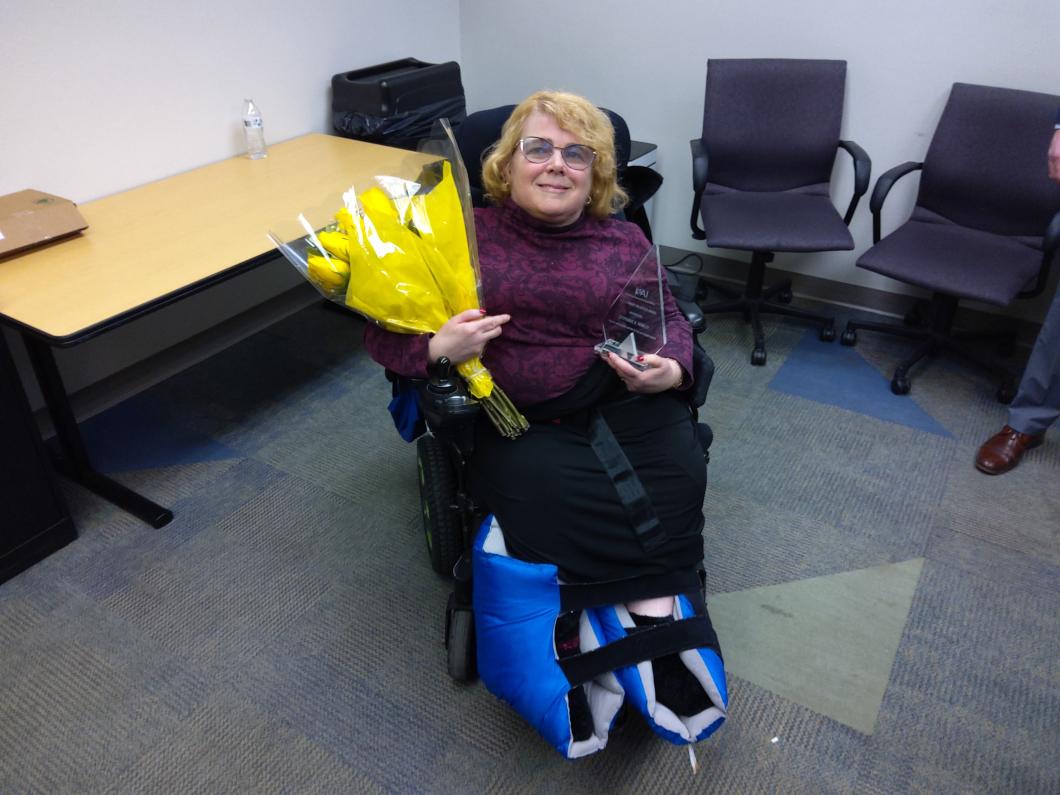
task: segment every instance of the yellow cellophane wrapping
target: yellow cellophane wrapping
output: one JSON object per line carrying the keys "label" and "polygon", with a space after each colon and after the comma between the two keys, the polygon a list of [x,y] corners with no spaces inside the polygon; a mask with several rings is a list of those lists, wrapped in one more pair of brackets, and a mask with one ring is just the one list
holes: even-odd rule
{"label": "yellow cellophane wrapping", "polygon": [[[455,314],[479,307],[477,276],[471,260],[462,207],[449,162],[441,161],[441,178],[428,190],[421,192],[417,184],[393,179],[390,184],[409,186],[410,195],[396,195],[376,185],[358,195],[359,213],[343,208],[336,215],[338,229],[316,233],[322,252],[308,254],[308,276],[328,297],[341,298],[347,306],[376,321],[388,330],[403,333],[435,333]],[[479,357],[475,357],[456,366],[475,399],[486,400],[494,394],[493,379]],[[525,421],[503,396],[501,410],[514,412],[525,428]],[[497,411],[497,406],[487,406],[487,412]]]}

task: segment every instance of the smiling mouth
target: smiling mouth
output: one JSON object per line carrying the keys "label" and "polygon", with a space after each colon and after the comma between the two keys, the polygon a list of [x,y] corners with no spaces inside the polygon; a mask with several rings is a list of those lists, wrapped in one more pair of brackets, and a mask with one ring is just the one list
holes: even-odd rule
{"label": "smiling mouth", "polygon": [[567,186],[547,183],[543,183],[538,185],[538,187],[544,190],[551,192],[564,192],[571,189]]}

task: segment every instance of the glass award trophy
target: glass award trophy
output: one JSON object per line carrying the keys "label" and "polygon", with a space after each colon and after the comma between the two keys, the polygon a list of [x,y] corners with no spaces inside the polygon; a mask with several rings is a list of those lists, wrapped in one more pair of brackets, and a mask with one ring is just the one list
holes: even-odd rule
{"label": "glass award trophy", "polygon": [[597,353],[606,352],[619,356],[638,369],[644,370],[647,366],[637,361],[638,356],[657,353],[666,343],[666,328],[664,310],[664,285],[658,247],[653,245],[640,261],[621,292],[611,306],[603,324],[604,341],[593,348]]}

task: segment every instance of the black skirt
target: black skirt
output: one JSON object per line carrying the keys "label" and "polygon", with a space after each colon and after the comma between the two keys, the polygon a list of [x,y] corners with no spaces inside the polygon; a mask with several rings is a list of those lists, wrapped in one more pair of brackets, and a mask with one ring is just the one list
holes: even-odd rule
{"label": "black skirt", "polygon": [[[706,465],[689,406],[681,393],[669,391],[653,395],[630,395],[606,365],[598,362],[570,393],[525,412],[531,420],[530,429],[515,441],[501,438],[487,421],[478,422],[474,452],[469,467],[469,490],[499,519],[510,555],[527,561],[554,563],[567,582],[595,582],[669,573],[696,566],[702,559],[703,502],[706,484]],[[659,524],[650,545],[637,532],[637,522],[619,496],[618,490],[590,440],[590,425],[595,411],[604,419],[640,481]]]}

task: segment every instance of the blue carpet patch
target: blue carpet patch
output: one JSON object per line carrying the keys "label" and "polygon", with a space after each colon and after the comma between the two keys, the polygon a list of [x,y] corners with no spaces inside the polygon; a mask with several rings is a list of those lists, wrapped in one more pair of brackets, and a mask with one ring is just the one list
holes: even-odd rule
{"label": "blue carpet patch", "polygon": [[131,398],[80,424],[81,432],[91,460],[98,471],[108,473],[182,465],[243,457],[239,453],[227,446],[207,437],[195,434],[180,426],[158,402],[145,393]]}
{"label": "blue carpet patch", "polygon": [[954,438],[951,433],[907,395],[898,397],[890,391],[889,381],[853,349],[836,343],[826,344],[819,341],[815,329],[806,332],[768,386],[774,390],[949,438]]}

